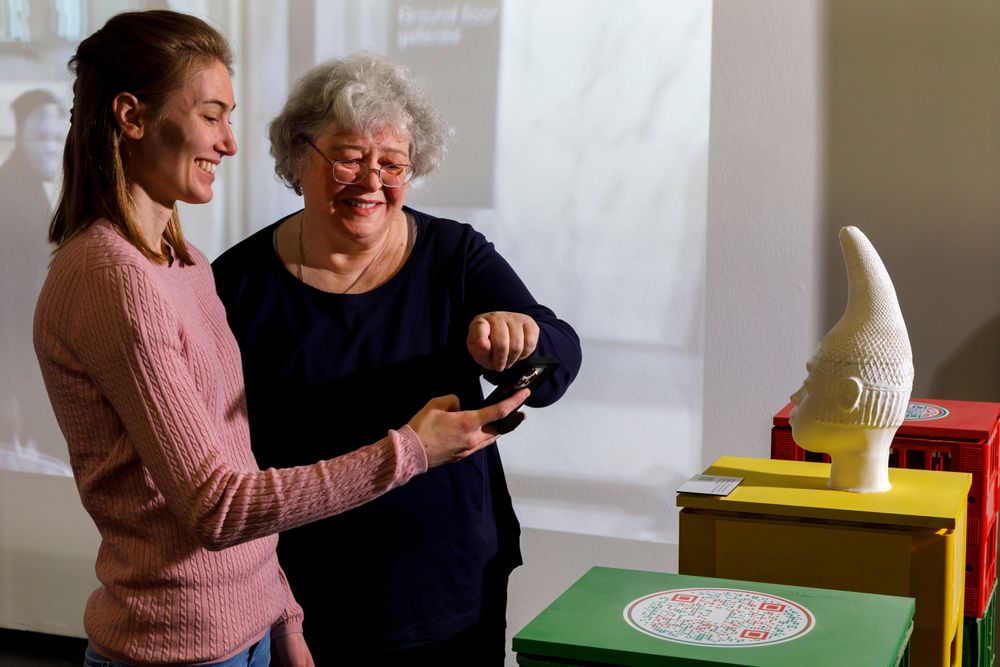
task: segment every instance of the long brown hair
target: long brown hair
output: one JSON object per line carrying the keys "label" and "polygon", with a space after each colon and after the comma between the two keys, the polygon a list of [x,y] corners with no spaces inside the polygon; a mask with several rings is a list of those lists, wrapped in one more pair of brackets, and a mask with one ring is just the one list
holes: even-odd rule
{"label": "long brown hair", "polygon": [[[147,257],[159,261],[167,259],[158,248],[151,248],[143,238],[130,195],[124,166],[122,133],[113,113],[112,102],[119,93],[130,92],[159,114],[171,94],[183,86],[193,70],[213,61],[221,61],[231,72],[232,55],[228,42],[218,31],[196,17],[166,10],[121,13],[109,19],[103,27],[80,43],[75,55],[69,60],[69,68],[75,75],[71,124],[64,151],[62,192],[49,229],[49,240],[60,247],[85,230],[97,219],[106,218],[136,247]],[[164,233],[164,238],[184,265],[193,263],[185,243],[175,207]]]}

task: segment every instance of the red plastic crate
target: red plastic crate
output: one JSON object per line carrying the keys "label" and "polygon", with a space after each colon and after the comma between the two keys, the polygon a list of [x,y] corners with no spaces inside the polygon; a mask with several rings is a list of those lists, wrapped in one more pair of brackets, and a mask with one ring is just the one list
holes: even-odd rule
{"label": "red plastic crate", "polygon": [[[969,472],[973,477],[968,500],[965,617],[982,617],[996,576],[996,538],[998,487],[1000,483],[1000,465],[998,441],[1000,426],[1000,403],[966,402],[916,398],[911,400],[906,419],[895,435],[890,453],[890,466],[921,469]],[[789,404],[774,416],[771,440],[771,458],[780,460],[829,461],[828,455],[803,450],[793,440],[788,420],[793,404]]]}
{"label": "red plastic crate", "polygon": [[968,618],[983,618],[996,579],[997,567],[996,559],[997,553],[996,515],[994,520],[977,545],[967,546],[966,560],[964,610],[963,615]]}

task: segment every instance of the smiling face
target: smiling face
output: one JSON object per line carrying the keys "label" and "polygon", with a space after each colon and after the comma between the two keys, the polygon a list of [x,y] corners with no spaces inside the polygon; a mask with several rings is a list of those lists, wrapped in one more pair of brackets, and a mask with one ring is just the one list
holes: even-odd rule
{"label": "smiling face", "polygon": [[[357,132],[325,132],[317,136],[314,141],[317,151],[309,149],[309,160],[300,175],[307,219],[323,222],[322,228],[334,241],[371,243],[381,239],[392,223],[400,218],[408,186],[390,188],[383,186],[374,170],[389,164],[409,164],[409,137],[402,133],[386,128],[368,135]],[[323,156],[331,161],[358,160],[370,168],[364,178],[357,184],[341,184],[334,179],[331,166]]]}
{"label": "smiling face", "polygon": [[187,83],[170,97],[158,118],[144,118],[143,136],[131,144],[126,168],[129,179],[138,190],[155,203],[171,209],[177,200],[194,204],[210,202],[216,171],[223,157],[235,155],[237,148],[230,123],[230,117],[235,104],[230,76],[225,66],[217,61],[193,72]]}

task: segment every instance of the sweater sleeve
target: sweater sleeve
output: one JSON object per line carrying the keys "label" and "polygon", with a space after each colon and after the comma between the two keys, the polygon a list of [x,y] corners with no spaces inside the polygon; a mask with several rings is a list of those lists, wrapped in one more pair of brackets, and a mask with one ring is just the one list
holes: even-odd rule
{"label": "sweater sleeve", "polygon": [[[532,317],[539,326],[539,338],[535,355],[555,357],[561,364],[550,379],[532,393],[527,402],[530,407],[545,407],[557,401],[566,391],[578,373],[582,362],[582,352],[579,338],[573,328],[566,322],[558,318],[552,310],[537,302],[511,266],[481,234],[475,232],[470,240],[464,279],[466,316],[468,325],[473,318],[485,312],[504,311],[521,313]],[[497,382],[497,372],[487,372],[483,375],[492,382]]]}
{"label": "sweater sleeve", "polygon": [[[260,470],[250,465],[249,436],[214,423],[197,391],[184,357],[186,342],[178,313],[140,267],[119,264],[92,270],[85,275],[73,313],[73,347],[86,372],[120,418],[126,439],[134,446],[151,479],[173,513],[205,548],[217,550],[295,527],[356,507],[409,480],[428,466],[419,438],[408,426],[392,432],[376,443],[337,458],[298,468]],[[231,406],[227,406],[228,419],[233,419]],[[226,441],[221,431],[226,429],[230,442]],[[236,432],[239,442],[231,442]]]}

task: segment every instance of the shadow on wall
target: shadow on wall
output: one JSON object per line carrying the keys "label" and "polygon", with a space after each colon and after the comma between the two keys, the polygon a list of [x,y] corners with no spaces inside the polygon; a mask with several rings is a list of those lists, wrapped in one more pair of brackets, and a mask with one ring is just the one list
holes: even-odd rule
{"label": "shadow on wall", "polygon": [[913,395],[932,398],[1000,401],[1000,233],[1000,83],[995,64],[1000,61],[1000,4],[992,0],[961,0],[944,4],[932,0],[828,0],[824,6],[825,74],[825,221],[822,236],[823,316],[818,330],[826,332],[842,314],[846,300],[846,278],[837,241],[838,228],[855,224],[869,236],[892,277],[909,330],[916,372]]}
{"label": "shadow on wall", "polygon": [[937,367],[930,383],[929,394],[933,396],[976,401],[1000,401],[1000,319],[999,315],[989,320],[971,335],[965,338],[956,350]]}
{"label": "shadow on wall", "polygon": [[[678,510],[676,503],[675,491],[686,479],[664,466],[654,472],[664,481],[660,489],[652,489],[648,484],[631,484],[621,481],[561,478],[507,471],[509,489],[516,502],[519,515],[526,524],[531,523],[525,505],[529,504],[536,508],[531,516],[546,517],[540,521],[551,528],[557,526],[582,533],[595,533],[601,535],[614,535],[617,527],[623,534],[640,534],[652,542],[668,542],[678,531]],[[587,517],[588,525],[580,525],[581,516]],[[538,507],[545,508],[538,514]]]}

